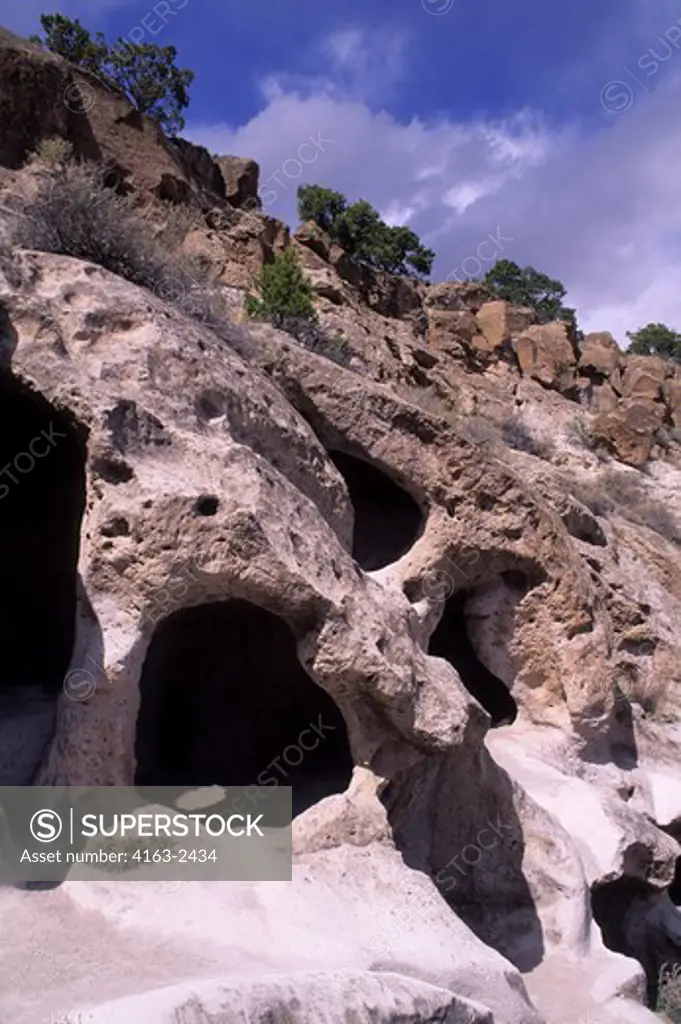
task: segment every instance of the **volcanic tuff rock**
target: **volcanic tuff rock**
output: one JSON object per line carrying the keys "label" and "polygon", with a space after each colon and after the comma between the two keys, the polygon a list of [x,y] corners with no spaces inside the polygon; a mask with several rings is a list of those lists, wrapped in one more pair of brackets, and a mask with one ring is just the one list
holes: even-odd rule
{"label": "volcanic tuff rock", "polygon": [[[131,784],[140,771],[237,772],[251,783],[296,741],[299,723],[326,719],[333,737],[284,777],[297,799],[292,883],[191,884],[167,899],[150,883],[66,883],[53,892],[1,890],[0,917],[13,942],[0,945],[0,1008],[16,1024],[56,1015],[97,1024],[212,1019],[241,1024],[274,1012],[303,1024],[446,1020],[459,1024],[645,1023],[657,1020],[643,1005],[646,985],[662,962],[681,962],[674,870],[680,850],[681,472],[676,441],[681,375],[670,363],[624,356],[607,333],[575,341],[562,324],[536,325],[533,314],[496,300],[478,283],[428,285],[362,268],[309,224],[295,234],[248,204],[256,189],[254,165],[165,140],[118,95],[95,83],[93,109],[63,110],[55,96],[85,81],[77,71],[7,34],[0,39],[0,157],[5,195],[35,187],[36,164],[21,165],[42,137],[67,137],[82,158],[116,163],[118,179],[159,223],[186,212],[178,246],[212,268],[213,286],[234,316],[191,320],[181,310],[93,265],[45,253],[18,252],[0,257],[0,442],[8,466],[45,429],[60,443],[0,500],[8,542],[4,570],[17,585],[4,597],[5,671],[20,695],[27,669],[56,678],[53,698],[36,713],[3,704],[0,736],[22,729],[21,750],[0,748],[0,770],[45,783]],[[269,325],[243,325],[243,294],[262,265],[292,243],[315,290],[322,328],[346,343],[320,356]]]}

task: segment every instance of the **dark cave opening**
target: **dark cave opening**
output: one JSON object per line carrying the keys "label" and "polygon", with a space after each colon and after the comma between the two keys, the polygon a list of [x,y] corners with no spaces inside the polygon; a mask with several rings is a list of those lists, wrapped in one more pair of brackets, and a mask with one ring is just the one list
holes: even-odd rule
{"label": "dark cave opening", "polygon": [[490,715],[493,727],[513,723],[517,716],[517,704],[505,682],[488,669],[479,658],[471,641],[465,611],[470,594],[466,591],[459,591],[447,599],[442,617],[431,637],[429,647],[429,654],[445,659],[455,668],[467,690]]}
{"label": "dark cave opening", "polygon": [[353,765],[344,718],[332,698],[308,676],[298,659],[294,636],[285,622],[277,616],[247,601],[235,599],[180,610],[160,623],[155,631],[142,670],[135,750],[137,766],[134,785],[143,787],[172,786],[187,788],[210,786],[280,785],[292,787],[294,816],[327,795],[344,791],[350,781]]}
{"label": "dark cave opening", "polygon": [[593,916],[601,931],[604,944],[608,949],[636,959],[645,970],[647,983],[647,1001],[650,1006],[654,1006],[658,996],[659,950],[651,940],[652,936],[648,934],[643,921],[648,901],[656,895],[651,887],[643,882],[630,878],[621,878],[613,881],[592,886],[591,901]]}
{"label": "dark cave opening", "polygon": [[370,571],[380,569],[396,561],[410,549],[422,531],[424,524],[424,514],[415,499],[385,473],[369,463],[340,451],[330,451],[329,456],[345,480],[354,510],[355,518],[352,555],[363,570]]}
{"label": "dark cave opening", "polygon": [[0,785],[29,785],[53,733],[57,702],[71,658],[75,634],[78,554],[81,522],[85,506],[86,432],[66,413],[55,408],[43,397],[6,372],[0,374],[0,467],[0,527],[6,540],[0,588],[0,621],[2,625],[2,673],[0,679]]}

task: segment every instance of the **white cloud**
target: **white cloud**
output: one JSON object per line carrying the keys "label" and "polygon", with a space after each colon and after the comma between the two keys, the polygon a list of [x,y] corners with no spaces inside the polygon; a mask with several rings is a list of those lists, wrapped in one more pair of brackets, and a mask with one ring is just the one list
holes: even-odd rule
{"label": "white cloud", "polygon": [[[310,181],[341,190],[351,199],[368,198],[392,223],[406,222],[439,254],[432,277],[443,280],[468,256],[467,271],[474,271],[477,246],[499,230],[505,240],[502,255],[564,280],[585,329],[610,329],[623,345],[626,332],[649,320],[664,320],[681,330],[681,193],[678,188],[681,140],[677,114],[681,90],[681,55],[660,68],[651,92],[634,86],[629,110],[608,115],[601,105],[601,82],[594,89],[589,129],[574,125],[551,126],[537,111],[521,111],[502,121],[399,121],[358,96],[356,70],[362,66],[367,37],[349,30],[327,40],[333,74],[322,83],[270,82],[263,110],[243,126],[193,125],[192,137],[214,151],[252,156],[260,162],[270,212],[294,224],[297,185]],[[327,143],[312,150],[300,146],[320,134]]]}
{"label": "white cloud", "polygon": [[295,95],[308,98],[326,96],[340,101],[353,99],[374,105],[384,103],[388,100],[394,88],[405,76],[407,69],[407,36],[402,32],[375,32],[350,26],[332,33],[319,41],[307,54],[307,59],[324,69],[314,75],[287,71],[274,71],[259,83],[264,99],[270,101],[281,95]]}

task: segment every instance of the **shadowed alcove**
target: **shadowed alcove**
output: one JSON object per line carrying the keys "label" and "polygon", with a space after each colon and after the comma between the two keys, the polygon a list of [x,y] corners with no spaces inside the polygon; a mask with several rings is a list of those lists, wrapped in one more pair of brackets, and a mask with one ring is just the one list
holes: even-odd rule
{"label": "shadowed alcove", "polygon": [[266,777],[292,789],[294,815],[329,794],[346,790],[353,768],[345,722],[333,699],[308,676],[297,658],[295,638],[283,619],[247,601],[234,599],[181,610],[165,619],[155,630],[142,670],[136,740],[136,786],[244,786],[263,783]]}
{"label": "shadowed alcove", "polygon": [[377,570],[396,561],[410,549],[421,533],[424,525],[424,514],[415,499],[386,474],[369,463],[339,451],[330,451],[329,455],[338,470],[345,480],[354,510],[353,557],[365,571]]}
{"label": "shadowed alcove", "polygon": [[53,733],[56,705],[71,658],[75,635],[77,568],[81,521],[85,506],[86,432],[66,413],[53,407],[47,400],[7,372],[0,373],[0,526],[5,543],[0,586],[0,620],[2,632],[2,671],[0,675],[0,785],[29,785]]}
{"label": "shadowed alcove", "polygon": [[671,901],[675,906],[680,907],[681,905],[681,857],[678,857],[676,863],[674,877],[668,891]]}
{"label": "shadowed alcove", "polygon": [[660,926],[661,918],[652,911],[655,905],[664,899],[664,894],[656,890],[649,884],[635,878],[620,878],[613,881],[593,885],[591,891],[593,917],[600,929],[604,943],[607,948],[638,960],[646,974],[648,1003],[654,1007],[657,998],[660,967],[664,964],[672,965],[679,962],[679,949]]}
{"label": "shadowed alcove", "polygon": [[455,668],[467,690],[490,715],[493,727],[511,723],[517,718],[517,705],[505,682],[493,673],[480,659],[471,641],[466,616],[466,606],[470,596],[469,591],[459,591],[448,598],[442,617],[430,640],[429,654],[446,659]]}

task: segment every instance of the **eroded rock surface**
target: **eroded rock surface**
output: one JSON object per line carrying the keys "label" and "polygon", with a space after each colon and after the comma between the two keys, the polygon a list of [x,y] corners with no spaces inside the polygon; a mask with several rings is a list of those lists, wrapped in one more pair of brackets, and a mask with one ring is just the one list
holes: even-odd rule
{"label": "eroded rock surface", "polygon": [[[96,266],[59,256],[24,251],[0,258],[0,351],[4,457],[16,478],[0,501],[8,543],[3,595],[7,663],[0,700],[0,771],[22,781],[119,785],[181,778],[186,784],[256,782],[310,717],[320,717],[329,735],[316,756],[281,778],[294,789],[294,870],[291,884],[191,884],[168,898],[151,885],[67,882],[54,892],[0,891],[0,1016],[25,1024],[56,1014],[70,1022],[172,1024],[218,1017],[228,1024],[279,1014],[297,1022],[455,1022],[459,1024],[646,1024],[654,973],[679,952],[678,869],[680,817],[681,464],[678,456],[679,370],[668,362],[624,355],[604,331],[577,342],[563,324],[537,324],[533,313],[496,300],[477,282],[430,285],[361,268],[313,224],[295,233],[258,210],[256,164],[165,140],[118,95],[8,33],[0,36],[3,195],[33,187],[41,172],[23,163],[42,138],[61,137],[85,160],[115,162],[118,183],[160,223],[177,208],[187,213],[177,250],[202,260],[231,315],[204,323]],[[323,356],[269,326],[243,326],[243,295],[262,266],[292,244],[313,287],[322,328],[336,341]],[[22,672],[21,651],[37,635],[31,672]],[[66,89],[80,100],[74,112],[53,99]],[[7,85],[20,87],[21,104],[9,106]]]}

